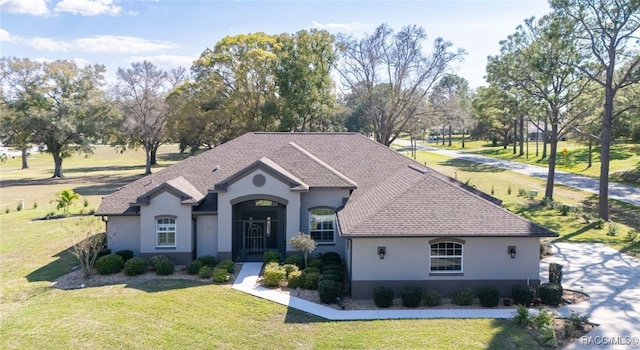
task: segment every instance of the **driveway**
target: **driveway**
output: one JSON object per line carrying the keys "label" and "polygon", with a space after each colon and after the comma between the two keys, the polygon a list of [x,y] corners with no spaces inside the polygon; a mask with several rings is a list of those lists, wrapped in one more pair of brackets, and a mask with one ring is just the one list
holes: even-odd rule
{"label": "driveway", "polygon": [[[563,267],[563,275],[562,284],[564,288],[573,290],[582,291],[590,296],[590,301],[557,309],[563,316],[568,317],[575,311],[585,315],[590,315],[590,321],[599,325],[596,329],[572,345],[567,349],[582,349],[586,348],[603,349],[640,349],[640,260],[619,252],[603,244],[587,243],[553,243],[554,254],[542,260],[540,266],[541,280],[548,281],[548,263],[560,263]],[[622,344],[618,345],[610,344],[617,342]]]}
{"label": "driveway", "polygon": [[[538,166],[515,162],[474,154],[441,149],[429,146],[418,144],[417,149],[446,155],[451,157],[473,162],[490,165],[496,167],[547,180],[548,167]],[[560,171],[556,169],[554,183],[560,184],[596,194],[599,194],[599,181],[595,178]],[[609,182],[609,198],[635,205],[640,207],[640,189],[636,187],[613,182]],[[396,143],[404,147],[410,147],[410,142],[403,140],[397,140]]]}

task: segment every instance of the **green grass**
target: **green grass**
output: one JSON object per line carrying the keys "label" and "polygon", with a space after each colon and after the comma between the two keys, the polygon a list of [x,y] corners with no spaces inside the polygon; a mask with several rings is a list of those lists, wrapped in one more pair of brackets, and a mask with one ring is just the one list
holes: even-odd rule
{"label": "green grass", "polygon": [[[430,152],[417,152],[417,160],[447,175],[469,184],[490,195],[493,188],[493,195],[503,201],[503,206],[514,212],[554,231],[560,235],[558,241],[598,243],[603,243],[617,250],[640,257],[640,242],[633,243],[628,241],[626,233],[631,230],[640,231],[640,208],[635,206],[614,200],[610,200],[610,213],[612,221],[619,225],[620,231],[617,236],[609,236],[606,229],[595,229],[592,224],[587,224],[582,218],[582,213],[590,213],[597,217],[597,208],[598,196],[587,192],[560,185],[556,185],[554,189],[554,201],[579,208],[580,212],[562,216],[557,209],[544,208],[540,203],[544,193],[546,184],[544,180],[535,178],[490,166],[448,157],[441,154]],[[538,197],[533,200],[518,196],[518,192],[521,187],[527,191],[533,189],[538,191]],[[507,194],[510,186],[512,194]]]}
{"label": "green grass", "polygon": [[[1,186],[0,209],[10,208],[10,214],[0,213],[0,349],[123,348],[139,349],[208,348],[236,349],[241,348],[324,349],[344,348],[355,349],[387,348],[490,349],[540,349],[530,334],[509,320],[399,320],[347,322],[331,322],[218,285],[183,281],[162,281],[156,280],[64,291],[52,288],[51,283],[77,263],[67,249],[83,235],[77,230],[90,225],[85,221],[99,218],[73,216],[65,219],[39,220],[56,205],[49,202],[60,189],[71,188],[89,201],[91,208],[96,208],[101,196],[140,176],[144,169],[144,154],[140,152],[117,153],[108,147],[99,147],[94,155],[87,158],[78,156],[64,161],[65,179],[50,179],[52,164],[49,154],[35,154],[30,159],[30,169],[20,170],[19,160],[12,159],[0,165]],[[179,160],[175,146],[161,147],[160,168]],[[26,209],[17,213],[15,208],[17,198],[25,200]],[[70,208],[73,215],[82,209],[82,198],[78,206]],[[37,210],[31,206],[36,200],[38,204]]]}
{"label": "green grass", "polygon": [[[463,150],[458,136],[449,147],[446,141],[445,146],[431,142],[422,144],[434,147],[468,152],[501,159],[535,165],[547,167],[549,158],[541,159],[542,151],[542,143],[539,143],[539,154],[536,158],[536,142],[529,142],[527,159],[525,142],[525,155],[520,157],[518,145],[517,154],[513,154],[513,148],[511,144],[505,149],[500,145],[495,147],[484,141],[478,141],[466,142]],[[555,169],[596,178],[600,176],[600,147],[593,147],[592,154],[592,166],[588,168],[588,147],[579,143],[568,141],[560,141],[558,145],[558,154]],[[640,145],[632,144],[614,144],[611,148],[610,171],[610,181],[624,183],[640,187]],[[564,149],[568,151],[566,157],[561,153]],[[550,152],[550,146],[547,151]]]}

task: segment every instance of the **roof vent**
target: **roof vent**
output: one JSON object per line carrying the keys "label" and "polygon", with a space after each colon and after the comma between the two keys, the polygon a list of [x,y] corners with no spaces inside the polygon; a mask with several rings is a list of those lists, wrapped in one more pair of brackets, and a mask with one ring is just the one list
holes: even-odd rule
{"label": "roof vent", "polygon": [[219,170],[220,169],[220,165],[216,165],[212,171],[213,172],[215,172]]}
{"label": "roof vent", "polygon": [[429,172],[430,171],[426,168],[419,166],[417,166],[412,164],[408,166],[409,168],[418,172],[422,174],[425,174]]}
{"label": "roof vent", "polygon": [[148,186],[152,184],[153,184],[153,179],[150,179],[148,183],[144,185],[144,187]]}

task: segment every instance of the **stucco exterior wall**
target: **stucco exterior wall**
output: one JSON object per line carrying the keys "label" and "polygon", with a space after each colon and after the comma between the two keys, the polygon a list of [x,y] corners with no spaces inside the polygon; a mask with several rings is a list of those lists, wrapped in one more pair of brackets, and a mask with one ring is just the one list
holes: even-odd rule
{"label": "stucco exterior wall", "polygon": [[[349,197],[349,189],[311,189],[309,192],[301,193],[300,226],[300,230],[308,234],[310,222],[309,219],[309,210],[313,208],[337,208],[343,205],[343,199]],[[345,239],[339,236],[337,231],[335,234],[335,244],[318,244],[316,248],[312,254],[326,253],[331,251],[336,252],[344,256],[345,248],[346,246]],[[288,244],[287,248],[288,250],[292,249]]]}
{"label": "stucco exterior wall", "polygon": [[[228,186],[226,191],[218,193],[218,251],[225,256],[231,256],[232,246],[232,201],[245,196],[258,196],[262,195],[278,197],[287,200],[286,209],[286,227],[285,229],[287,240],[296,234],[300,229],[300,193],[291,190],[290,186],[260,169],[256,169]],[[261,186],[256,186],[253,182],[253,177],[258,174],[262,174],[266,180],[265,184]],[[288,246],[287,250],[291,250]]]}
{"label": "stucco exterior wall", "polygon": [[216,215],[201,215],[196,217],[197,222],[196,227],[196,248],[198,257],[208,255],[217,256],[218,252],[218,221]]}
{"label": "stucco exterior wall", "polygon": [[121,250],[132,250],[136,256],[140,254],[140,218],[137,216],[109,216],[107,224],[107,247],[114,252]]}
{"label": "stucco exterior wall", "polygon": [[[419,284],[428,285],[432,288],[437,287],[448,292],[455,287],[472,287],[480,284],[497,286],[505,291],[515,283],[529,282],[536,287],[539,282],[539,238],[462,238],[465,242],[463,246],[463,270],[461,274],[438,274],[429,272],[429,241],[437,237],[418,237],[416,238],[357,238],[352,240],[352,255],[351,266],[352,288],[354,297],[371,294],[371,290],[358,290],[386,283],[398,288],[402,285]],[[384,259],[379,258],[376,249],[382,245],[387,249]],[[513,260],[508,253],[508,246],[516,246],[516,256]],[[509,281],[501,285],[501,281]]]}
{"label": "stucco exterior wall", "polygon": [[[179,198],[168,192],[162,192],[151,199],[149,205],[141,206],[140,213],[140,249],[141,253],[165,254],[186,253],[191,253],[193,245],[192,240],[192,220],[191,215],[192,207],[188,205],[182,205]],[[176,224],[176,248],[156,248],[156,218],[161,216],[175,216]]]}

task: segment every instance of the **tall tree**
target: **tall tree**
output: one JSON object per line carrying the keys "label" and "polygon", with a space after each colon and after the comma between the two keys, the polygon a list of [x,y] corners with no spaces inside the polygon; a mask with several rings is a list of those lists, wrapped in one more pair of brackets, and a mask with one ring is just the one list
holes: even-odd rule
{"label": "tall tree", "polygon": [[165,101],[166,96],[181,83],[184,78],[185,69],[181,67],[170,71],[161,70],[149,61],[132,63],[132,67],[128,69],[118,68],[117,73],[118,83],[116,87],[116,98],[117,104],[123,116],[123,122],[121,130],[129,147],[143,147],[146,156],[145,169],[145,175],[151,174],[151,167],[155,162],[155,154],[159,146],[165,142],[164,128],[169,111]]}
{"label": "tall tree", "polygon": [[[451,132],[453,126],[462,132],[462,148],[464,148],[464,138],[466,124],[468,123],[471,105],[471,99],[468,81],[462,77],[452,74],[447,74],[436,84],[431,95],[429,97],[429,101],[432,106],[432,110],[439,114],[439,120],[441,120],[443,128],[447,126]],[[449,146],[451,146],[451,133],[449,133]]]}
{"label": "tall tree", "polygon": [[616,94],[622,89],[639,81],[640,56],[637,51],[637,32],[640,28],[640,1],[636,0],[551,0],[551,6],[555,13],[572,21],[576,27],[572,38],[578,45],[587,62],[575,66],[586,74],[604,90],[604,96],[600,155],[601,165],[599,183],[599,215],[602,219],[609,220],[608,194],[610,151],[612,140],[612,126],[614,121],[622,111],[616,109],[615,102]]}
{"label": "tall tree", "polygon": [[504,89],[495,83],[490,83],[489,86],[479,88],[472,102],[472,108],[476,126],[473,133],[477,136],[487,136],[491,139],[494,146],[497,145],[498,135],[502,140],[503,149],[506,149],[513,130],[512,126],[513,116],[512,111],[516,102]]}
{"label": "tall tree", "polygon": [[[583,111],[574,107],[580,106],[575,102],[587,87],[589,83],[575,67],[581,60],[574,45],[566,38],[570,27],[564,19],[553,16],[546,16],[537,21],[533,18],[526,20],[524,26],[519,26],[516,32],[507,39],[501,42],[501,56],[491,57],[487,68],[489,80],[499,82],[512,87],[517,96],[519,113],[524,113],[527,104],[543,103],[546,108],[546,119],[551,127],[550,136],[550,151],[545,198],[553,199],[554,182],[558,142],[561,136],[567,133],[570,129],[569,125],[575,124],[579,118],[583,116]],[[516,125],[520,115],[515,115]]]}
{"label": "tall tree", "polygon": [[336,98],[333,92],[334,86],[331,74],[337,57],[334,48],[334,37],[326,31],[313,29],[300,31],[293,35],[283,35],[279,38],[282,43],[281,51],[277,52],[279,62],[275,71],[281,114],[281,130],[294,131],[322,131],[333,127],[330,117],[335,113],[335,106]]}
{"label": "tall tree", "polygon": [[[440,78],[449,71],[453,62],[461,59],[464,54],[464,50],[450,51],[452,44],[440,38],[435,39],[430,56],[423,53],[423,44],[427,38],[423,28],[415,26],[406,26],[396,33],[385,23],[376,29],[374,33],[358,40],[351,37],[340,36],[338,45],[342,60],[337,69],[347,93],[358,94],[361,101],[365,101],[365,112],[371,120],[375,141],[389,146],[405,128],[408,122],[415,117],[421,102]],[[377,86],[385,83],[387,92],[382,101]]]}

